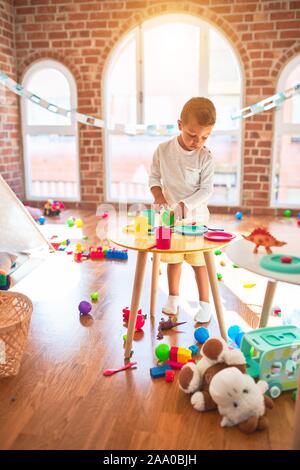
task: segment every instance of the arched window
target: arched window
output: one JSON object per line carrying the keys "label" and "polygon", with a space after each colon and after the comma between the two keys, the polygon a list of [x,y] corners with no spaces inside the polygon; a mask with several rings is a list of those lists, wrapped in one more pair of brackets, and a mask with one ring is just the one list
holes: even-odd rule
{"label": "arched window", "polygon": [[214,154],[216,164],[214,196],[210,199],[210,204],[231,205],[239,204],[240,144],[241,122],[237,120],[232,121],[230,115],[241,108],[241,75],[239,63],[229,42],[219,31],[200,19],[191,16],[178,15],[166,15],[147,21],[127,35],[115,50],[108,65],[105,80],[105,120],[110,124],[124,124],[128,129],[139,124],[146,126],[146,132],[135,135],[125,134],[116,127],[113,131],[105,130],[106,186],[106,197],[108,201],[148,202],[152,200],[148,185],[148,173],[154,151],[158,144],[178,134],[177,123],[182,107],[187,100],[194,96],[206,96],[214,102],[217,109],[217,123],[207,145]]}
{"label": "arched window", "polygon": [[[273,146],[273,168],[272,191],[272,205],[282,207],[299,207],[300,203],[300,95],[296,94],[285,101],[276,109],[275,120],[275,128]],[[300,83],[300,54],[287,64],[280,75],[277,87],[277,91],[284,91]]]}
{"label": "arched window", "polygon": [[[65,117],[49,111],[32,102],[28,99],[22,98],[22,122],[24,157],[25,166],[26,198],[32,200],[41,200],[50,198],[75,201],[80,199],[79,170],[77,124],[73,117]],[[33,64],[25,73],[22,85],[32,93],[54,105],[70,110],[77,108],[77,94],[75,81],[69,70],[61,64],[53,60],[43,60]]]}

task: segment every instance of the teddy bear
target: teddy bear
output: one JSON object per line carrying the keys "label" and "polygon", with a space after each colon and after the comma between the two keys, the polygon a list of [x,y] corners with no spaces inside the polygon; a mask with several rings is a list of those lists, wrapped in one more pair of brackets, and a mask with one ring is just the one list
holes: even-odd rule
{"label": "teddy bear", "polygon": [[266,408],[273,408],[273,402],[270,397],[263,395],[268,389],[268,385],[265,381],[261,380],[256,383],[253,378],[248,375],[243,373],[237,367],[229,367],[222,370],[213,377],[209,386],[209,392],[212,399],[216,404],[219,412],[222,417],[221,426],[233,426],[237,425],[242,432],[249,434],[257,430],[265,430],[268,426],[268,422],[265,416]]}
{"label": "teddy bear", "polygon": [[246,371],[246,362],[243,353],[238,349],[230,349],[225,341],[221,338],[210,338],[203,344],[201,351],[201,360],[196,364],[192,362],[186,363],[180,371],[178,379],[180,389],[186,393],[191,394],[191,403],[194,408],[199,411],[210,410],[216,409],[217,405],[210,395],[209,386],[212,379],[217,373],[226,368],[234,366],[240,369],[244,374]]}

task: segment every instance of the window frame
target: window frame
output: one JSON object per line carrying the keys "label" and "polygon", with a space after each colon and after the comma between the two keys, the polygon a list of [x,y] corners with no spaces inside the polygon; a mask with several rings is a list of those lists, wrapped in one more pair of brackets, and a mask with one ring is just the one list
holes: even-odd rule
{"label": "window frame", "polygon": [[[55,199],[56,197],[49,194],[48,196],[34,196],[32,193],[32,183],[30,163],[29,152],[27,146],[27,135],[35,136],[43,134],[53,135],[75,136],[76,160],[76,179],[77,195],[74,197],[63,197],[64,201],[77,202],[81,201],[80,171],[79,148],[79,138],[78,125],[74,113],[71,113],[71,125],[28,125],[26,116],[29,99],[21,97],[21,120],[22,132],[23,154],[24,165],[25,185],[25,195],[28,200],[46,201],[50,198]],[[77,88],[75,79],[69,69],[61,63],[52,59],[41,59],[31,64],[27,69],[23,76],[22,82],[22,86],[27,89],[31,74],[46,68],[54,68],[64,75],[68,83],[70,91],[71,110],[77,109]],[[28,90],[33,92],[35,90]]]}
{"label": "window frame", "polygon": [[[276,190],[275,184],[276,176],[276,155],[278,150],[277,143],[283,135],[292,135],[296,133],[300,133],[300,124],[283,123],[283,104],[278,106],[275,112],[274,125],[272,144],[271,165],[272,165],[271,172],[270,207],[273,208],[284,208],[288,207],[293,208],[299,208],[300,201],[293,203],[277,203],[275,198]],[[284,90],[286,80],[295,67],[300,66],[300,53],[286,63],[278,78],[276,88],[276,93]],[[288,99],[294,99],[292,97]]]}
{"label": "window frame", "polygon": [[[244,77],[242,64],[238,54],[233,45],[225,35],[221,29],[195,16],[187,14],[163,14],[145,21],[123,36],[117,45],[110,54],[104,70],[103,91],[104,100],[103,108],[105,121],[108,122],[109,82],[110,72],[122,49],[126,43],[127,38],[132,35],[136,42],[136,86],[137,124],[144,124],[144,95],[144,65],[143,31],[148,28],[154,27],[169,22],[183,22],[200,27],[200,54],[198,67],[207,71],[203,79],[203,74],[199,74],[199,92],[198,96],[208,96],[209,62],[209,28],[213,28],[222,38],[227,44],[236,61],[237,66],[240,79],[240,93],[235,94],[239,97],[239,104],[241,109],[244,95]],[[224,135],[237,136],[237,147],[238,151],[236,181],[237,199],[230,207],[239,207],[242,199],[241,171],[242,167],[242,153],[243,149],[242,134],[244,131],[244,123],[240,121],[238,129],[226,130],[214,130],[212,134],[214,136]],[[116,134],[118,131],[109,131],[106,126],[104,130],[104,141],[103,145],[104,163],[104,193],[106,201],[114,203],[120,202],[137,203],[148,203],[148,201],[144,201],[131,198],[127,198],[127,201],[120,201],[110,196],[110,186],[111,178],[109,138],[110,133]],[[227,201],[222,204],[221,202],[210,204],[216,206],[225,207],[229,206]],[[221,96],[234,95],[234,93],[228,93]]]}

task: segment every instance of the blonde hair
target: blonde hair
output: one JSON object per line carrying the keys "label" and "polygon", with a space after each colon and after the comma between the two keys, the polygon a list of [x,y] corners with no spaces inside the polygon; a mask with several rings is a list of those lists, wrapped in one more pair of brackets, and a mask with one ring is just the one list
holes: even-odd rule
{"label": "blonde hair", "polygon": [[203,126],[207,126],[214,125],[216,121],[216,110],[214,104],[209,99],[202,97],[193,97],[189,101],[185,103],[181,112],[180,119],[184,125],[188,123],[190,116],[193,116],[197,121],[199,125]]}

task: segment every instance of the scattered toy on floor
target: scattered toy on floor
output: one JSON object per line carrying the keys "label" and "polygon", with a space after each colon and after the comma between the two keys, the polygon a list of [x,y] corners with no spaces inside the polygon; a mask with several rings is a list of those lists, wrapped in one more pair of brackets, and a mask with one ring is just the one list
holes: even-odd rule
{"label": "scattered toy on floor", "polygon": [[51,199],[50,199],[45,203],[44,208],[44,215],[47,216],[58,216],[64,208],[64,204],[63,203],[58,201],[54,201]]}
{"label": "scattered toy on floor", "polygon": [[222,254],[222,250],[218,249],[214,251],[214,254],[217,255],[217,256]]}
{"label": "scattered toy on floor", "polygon": [[287,218],[291,217],[292,213],[291,210],[288,209],[283,212],[283,216]]}
{"label": "scattered toy on floor", "polygon": [[194,335],[195,339],[197,342],[202,344],[206,342],[207,341],[209,337],[209,333],[207,329],[203,327],[199,327],[201,328],[197,328],[194,332]]}
{"label": "scattered toy on floor", "polygon": [[244,283],[243,286],[245,288],[252,288],[256,286],[256,284],[254,283]]}
{"label": "scattered toy on floor", "polygon": [[93,302],[97,302],[99,299],[99,293],[97,292],[92,292],[90,295],[90,297]]}
{"label": "scattered toy on floor", "polygon": [[[141,331],[145,323],[145,321],[147,317],[146,315],[142,315],[142,309],[139,309],[137,313],[135,329],[135,331]],[[122,311],[123,315],[123,320],[124,322],[128,322],[129,321],[130,311],[129,307],[125,307]]]}
{"label": "scattered toy on floor", "polygon": [[160,323],[159,321],[158,330],[157,339],[163,339],[163,330],[167,330],[184,324],[188,322],[184,321],[186,322],[176,322],[175,319],[169,318],[171,319],[165,320],[162,317]]}
{"label": "scattered toy on floor", "polygon": [[232,325],[228,330],[228,337],[231,338],[234,343],[239,347],[240,347],[242,339],[245,333],[239,325]]}
{"label": "scattered toy on floor", "polygon": [[220,282],[221,281],[223,277],[221,273],[216,273],[217,278]]}
{"label": "scattered toy on floor", "polygon": [[264,246],[266,251],[268,254],[272,254],[271,246],[272,247],[280,247],[287,244],[286,242],[280,241],[279,241],[268,232],[266,228],[262,227],[258,227],[253,230],[252,231],[248,236],[242,235],[244,239],[250,241],[255,244],[255,247],[253,253],[258,253],[258,250],[259,246]]}
{"label": "scattered toy on floor", "polygon": [[217,404],[211,396],[209,386],[212,379],[215,376],[222,370],[229,367],[236,367],[244,373],[246,372],[246,361],[244,356],[239,349],[230,349],[226,343],[222,338],[209,338],[204,344],[201,349],[201,354],[202,358],[195,364],[190,362],[184,365],[179,373],[178,381],[180,389],[187,394],[192,394],[191,399],[192,406],[198,411],[212,410],[217,408]]}
{"label": "scattered toy on floor", "polygon": [[47,219],[43,216],[40,216],[38,219],[38,221],[40,225],[44,225],[46,220]]}
{"label": "scattered toy on floor", "polygon": [[238,220],[242,220],[243,216],[243,213],[239,211],[237,213],[236,211],[235,218]]}
{"label": "scattered toy on floor", "polygon": [[237,367],[229,367],[218,372],[212,379],[209,386],[209,392],[212,399],[217,406],[219,412],[222,417],[221,426],[226,427],[238,426],[241,431],[247,434],[253,433],[257,430],[261,431],[268,428],[268,421],[265,415],[267,408],[273,408],[273,401],[263,394],[268,390],[268,384],[264,381],[255,382],[253,378],[242,372]]}
{"label": "scattered toy on floor", "polygon": [[11,283],[11,279],[9,275],[3,270],[0,270],[0,290],[8,290],[10,287]]}
{"label": "scattered toy on floor", "polygon": [[281,308],[279,307],[273,307],[272,310],[272,315],[274,316],[281,317],[282,313]]}
{"label": "scattered toy on floor", "polygon": [[119,368],[109,369],[104,370],[103,373],[104,376],[109,376],[114,375],[114,374],[119,372],[122,371],[129,369],[136,369],[137,362],[129,362],[124,366]]}
{"label": "scattered toy on floor", "polygon": [[247,367],[247,374],[256,379],[260,378],[266,381],[269,385],[269,393],[272,398],[278,398],[283,391],[296,389],[297,385],[297,377],[300,361],[300,329],[292,325],[285,325],[283,326],[278,326],[261,328],[245,333],[241,346],[241,351],[246,359]]}
{"label": "scattered toy on floor", "polygon": [[81,315],[88,315],[92,309],[92,306],[90,302],[84,300],[80,302],[78,308]]}

